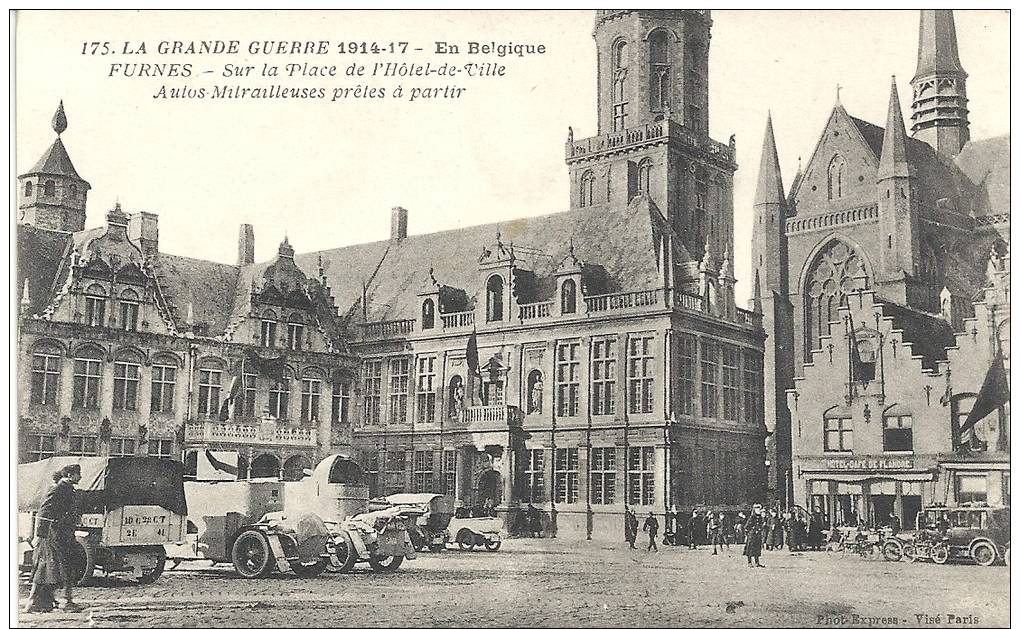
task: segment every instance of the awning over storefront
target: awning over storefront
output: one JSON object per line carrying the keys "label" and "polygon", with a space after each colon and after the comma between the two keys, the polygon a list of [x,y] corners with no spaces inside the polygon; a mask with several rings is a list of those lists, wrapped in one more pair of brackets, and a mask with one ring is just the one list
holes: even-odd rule
{"label": "awning over storefront", "polygon": [[905,471],[906,472],[884,471],[849,473],[835,472],[831,470],[820,470],[818,471],[802,471],[802,477],[807,480],[813,480],[832,481],[844,483],[853,482],[860,482],[868,480],[889,480],[909,482],[930,481],[934,478],[933,472]]}

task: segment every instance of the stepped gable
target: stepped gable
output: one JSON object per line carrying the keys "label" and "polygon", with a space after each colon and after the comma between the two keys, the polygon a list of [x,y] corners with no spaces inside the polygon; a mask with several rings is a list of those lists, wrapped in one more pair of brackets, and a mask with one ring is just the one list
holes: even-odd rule
{"label": "stepped gable", "polygon": [[238,274],[238,266],[161,253],[155,259],[153,265],[157,280],[165,298],[170,305],[174,320],[179,329],[186,329],[189,302],[191,306],[193,325],[206,327],[199,331],[199,335],[213,337],[221,335],[229,322]]}
{"label": "stepped gable", "polygon": [[937,369],[937,362],[947,359],[947,348],[954,346],[956,342],[955,335],[950,324],[942,318],[885,301],[880,301],[884,315],[893,317],[893,328],[902,331],[903,342],[910,343],[912,355],[922,357],[922,368],[932,370]]}
{"label": "stepped gable", "polygon": [[72,241],[72,233],[42,229],[27,224],[17,224],[17,267],[15,299],[19,303],[23,297],[26,278],[29,285],[29,314],[37,314],[44,310],[52,300],[57,280]]}
{"label": "stepped gable", "polygon": [[[341,312],[360,318],[364,281],[367,285],[367,321],[417,318],[419,306],[417,294],[429,279],[429,268],[433,267],[436,279],[446,286],[467,291],[468,309],[483,297],[484,279],[480,277],[479,258],[484,248],[493,249],[498,232],[505,247],[512,244],[518,264],[534,272],[539,286],[546,286],[544,279],[554,274],[559,263],[567,254],[572,241],[576,257],[605,270],[600,293],[661,288],[655,257],[652,223],[648,209],[640,203],[625,208],[593,207],[433,233],[409,236],[399,241],[382,241],[298,255],[296,261],[305,272],[315,275],[321,254],[326,276]],[[545,297],[548,290],[536,290],[534,297]]]}

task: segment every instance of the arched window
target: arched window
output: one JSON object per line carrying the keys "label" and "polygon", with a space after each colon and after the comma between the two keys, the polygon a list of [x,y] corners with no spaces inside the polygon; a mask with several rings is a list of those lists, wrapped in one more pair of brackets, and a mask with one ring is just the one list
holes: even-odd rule
{"label": "arched window", "polygon": [[594,195],[594,189],[595,177],[593,171],[586,171],[582,176],[580,184],[580,207],[588,207],[593,205]]}
{"label": "arched window", "polygon": [[262,313],[261,320],[260,342],[263,347],[271,347],[275,346],[278,322],[276,313],[271,310],[267,310]]}
{"label": "arched window", "polygon": [[883,416],[883,449],[887,452],[908,452],[913,450],[912,431],[912,411],[901,405],[895,404],[884,410]]}
{"label": "arched window", "polygon": [[649,38],[649,59],[650,103],[653,111],[663,111],[669,107],[670,83],[670,73],[668,39],[668,33],[663,30],[656,30]]}
{"label": "arched window", "polygon": [[138,294],[134,290],[128,289],[123,291],[120,296],[120,316],[119,320],[120,328],[127,331],[136,331],[138,326],[140,303]]}
{"label": "arched window", "polygon": [[428,298],[423,301],[422,308],[422,329],[432,329],[435,325],[435,302],[430,298]]}
{"label": "arched window", "polygon": [[543,407],[543,393],[544,385],[542,371],[535,369],[529,373],[527,381],[528,390],[527,409],[527,414],[541,414]]}
{"label": "arched window", "polygon": [[28,181],[25,185],[25,195],[28,196],[32,196],[33,192],[33,183],[32,181]]}
{"label": "arched window", "polygon": [[853,450],[853,435],[852,418],[849,412],[843,407],[832,407],[823,413],[823,423],[824,451],[829,452],[849,452]]}
{"label": "arched window", "polygon": [[304,328],[305,328],[302,317],[298,314],[294,313],[289,318],[287,326],[287,348],[294,350],[299,350],[303,349]]}
{"label": "arched window", "polygon": [[502,277],[498,275],[491,276],[486,284],[487,306],[487,321],[503,321],[503,281]]}
{"label": "arched window", "polygon": [[1008,318],[998,324],[996,340],[997,342],[997,347],[1003,359],[1004,367],[1007,371],[1010,369],[1010,322]]}
{"label": "arched window", "polygon": [[612,111],[613,131],[622,131],[626,126],[627,106],[625,88],[627,57],[627,42],[619,41],[614,45],[612,58],[613,62],[613,80],[612,99],[613,107]]}
{"label": "arched window", "polygon": [[650,190],[650,182],[653,165],[651,160],[645,159],[638,164],[638,192],[647,194]]}
{"label": "arched window", "polygon": [[572,314],[576,312],[576,282],[572,279],[566,279],[561,286],[561,314]]}
{"label": "arched window", "polygon": [[98,284],[91,284],[85,291],[85,324],[91,326],[101,326],[105,324],[106,291]]}
{"label": "arched window", "polygon": [[51,196],[55,195],[55,182],[52,180],[47,180],[44,185],[44,196]]}
{"label": "arched window", "polygon": [[805,329],[806,333],[805,356],[806,361],[811,361],[811,350],[820,348],[820,337],[829,335],[829,322],[838,320],[837,310],[843,297],[853,288],[853,278],[864,274],[864,267],[861,259],[853,248],[841,240],[833,239],[816,256],[810,267],[805,279]]}
{"label": "arched window", "polygon": [[845,187],[848,182],[847,175],[847,167],[846,162],[840,155],[836,155],[830,163],[828,170],[828,200],[843,198],[845,191]]}

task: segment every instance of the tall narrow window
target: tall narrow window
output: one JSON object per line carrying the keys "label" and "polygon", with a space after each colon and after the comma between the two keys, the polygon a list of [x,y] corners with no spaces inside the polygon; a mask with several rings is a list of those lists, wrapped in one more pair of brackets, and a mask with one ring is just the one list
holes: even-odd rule
{"label": "tall narrow window", "polygon": [[703,339],[701,346],[701,417],[716,418],[718,413],[718,344],[714,341]]}
{"label": "tall narrow window", "polygon": [[420,493],[433,493],[435,484],[433,467],[434,463],[434,453],[430,450],[420,450],[414,452],[414,466],[413,470],[414,480],[414,491]]}
{"label": "tall narrow window", "polygon": [[120,328],[127,331],[136,331],[138,327],[138,323],[140,303],[137,293],[132,290],[126,290],[121,293],[120,300],[120,318],[119,320]]}
{"label": "tall narrow window", "polygon": [[363,368],[364,395],[363,400],[363,421],[365,425],[376,425],[380,423],[381,410],[382,360],[365,361]]}
{"label": "tall narrow window", "polygon": [[75,358],[72,408],[80,409],[99,409],[99,395],[101,380],[101,357],[96,354],[89,354],[85,356]]}
{"label": "tall narrow window", "polygon": [[319,419],[319,408],[322,380],[317,378],[303,378],[302,383],[301,406],[301,421],[307,423],[317,423]]}
{"label": "tall narrow window", "polygon": [[290,380],[285,377],[275,381],[271,384],[269,392],[269,413],[275,418],[285,422],[288,418],[289,397],[290,389]]}
{"label": "tall narrow window", "polygon": [[425,299],[422,304],[422,329],[431,329],[435,327],[435,302],[431,299]]}
{"label": "tall narrow window", "polygon": [[441,467],[442,466],[439,492],[450,496],[454,496],[456,492],[456,465],[457,459],[455,450],[445,450],[441,453],[442,457]]}
{"label": "tall narrow window", "polygon": [[241,400],[235,406],[235,417],[243,417],[252,418],[256,417],[256,401],[258,377],[256,373],[249,373],[247,365],[243,376]]}
{"label": "tall narrow window", "polygon": [[696,248],[703,251],[706,245],[708,233],[707,197],[708,193],[708,187],[707,182],[700,178],[695,181],[695,201],[694,222],[694,235]]}
{"label": "tall narrow window", "polygon": [[835,155],[831,161],[828,170],[828,179],[827,183],[828,199],[831,200],[842,198],[845,192],[844,187],[847,182],[847,165],[845,159],[839,155]]}
{"label": "tall narrow window", "polygon": [[276,342],[277,322],[274,318],[265,315],[261,321],[261,329],[260,342],[263,347],[274,347]]}
{"label": "tall narrow window", "polygon": [[588,207],[593,205],[594,199],[595,176],[592,171],[587,171],[581,176],[580,189],[580,207]]}
{"label": "tall narrow window", "polygon": [[31,404],[36,405],[56,405],[56,400],[57,385],[59,380],[61,359],[57,351],[49,349],[33,352],[31,391]]}
{"label": "tall narrow window", "polygon": [[616,447],[611,447],[591,448],[590,477],[590,499],[592,504],[613,504],[615,500],[616,470]]}
{"label": "tall narrow window", "polygon": [[591,398],[593,415],[612,415],[616,412],[615,400],[615,388],[617,376],[616,361],[616,338],[597,338],[592,340],[591,369]]}
{"label": "tall narrow window", "polygon": [[29,181],[27,181],[25,187],[25,195],[28,196],[32,196],[33,192],[33,182]]}
{"label": "tall narrow window", "polygon": [[436,377],[435,369],[436,365],[436,356],[419,356],[417,360],[416,377],[416,393],[417,397],[416,412],[417,422],[432,423],[435,417],[436,395],[435,387]]}
{"label": "tall narrow window", "polygon": [[649,59],[650,103],[653,111],[663,111],[669,107],[670,87],[670,74],[668,36],[667,31],[657,30],[649,38]]}
{"label": "tall narrow window", "polygon": [[101,326],[105,325],[105,316],[106,294],[105,290],[98,285],[92,285],[86,290],[85,297],[85,324],[91,326]]}
{"label": "tall narrow window", "polygon": [[333,385],[331,417],[333,423],[345,424],[350,421],[349,413],[351,393],[351,384],[347,381],[334,381]]}
{"label": "tall narrow window", "polygon": [[763,355],[753,350],[745,349],[743,357],[743,380],[744,402],[743,416],[746,422],[756,425],[761,425],[764,419],[763,396]]}
{"label": "tall narrow window", "polygon": [[697,343],[695,335],[680,332],[677,336],[677,343],[679,363],[679,375],[677,397],[677,412],[684,415],[693,415],[693,403],[696,393],[695,373],[697,356]]}
{"label": "tall narrow window", "polygon": [[628,59],[628,47],[626,42],[620,41],[613,46],[613,67],[612,112],[613,116],[612,121],[613,132],[619,132],[626,128],[627,105],[626,92],[626,79]]}
{"label": "tall narrow window", "polygon": [[200,416],[210,417],[218,414],[220,407],[221,383],[222,371],[214,369],[201,369],[199,373],[199,385],[198,412]]}
{"label": "tall narrow window", "polygon": [[406,358],[395,358],[390,360],[389,367],[389,388],[388,392],[389,402],[389,423],[407,423],[408,390],[409,386],[409,370],[410,360]]}
{"label": "tall narrow window", "polygon": [[304,325],[299,319],[293,318],[288,323],[288,348],[292,350],[301,350],[303,347]]}
{"label": "tall narrow window", "polygon": [[152,367],[152,372],[150,403],[150,411],[156,413],[172,413],[174,409],[174,402],[176,379],[176,365],[155,363]]}
{"label": "tall narrow window", "polygon": [[578,501],[578,471],[579,467],[578,454],[578,448],[557,448],[555,452],[555,502],[572,504]]}
{"label": "tall narrow window", "polygon": [[564,342],[557,345],[556,362],[556,394],[557,415],[562,416],[577,416],[579,409],[579,393],[580,361],[579,357],[580,345],[576,340],[571,342]]}
{"label": "tall narrow window", "polygon": [[113,409],[118,410],[137,410],[137,396],[139,380],[140,365],[134,363],[116,362],[114,366],[114,390]]}
{"label": "tall narrow window", "polygon": [[653,348],[654,335],[649,334],[631,335],[628,341],[628,362],[627,369],[628,391],[628,409],[630,413],[651,413],[653,406],[653,385],[654,381]]}
{"label": "tall narrow window", "polygon": [[726,344],[721,344],[722,372],[723,412],[723,418],[728,421],[738,421],[739,409],[739,351],[736,347]]}
{"label": "tall narrow window", "polygon": [[629,448],[627,469],[628,481],[629,505],[649,505],[654,504],[654,446],[636,446]]}
{"label": "tall narrow window", "polygon": [[642,160],[638,166],[638,193],[648,194],[650,191],[651,180],[653,165],[651,160]]}
{"label": "tall narrow window", "polygon": [[503,278],[498,275],[491,276],[486,284],[487,306],[487,321],[503,321],[503,303],[504,287]]}
{"label": "tall narrow window", "polygon": [[386,468],[384,489],[387,495],[402,492],[406,490],[405,483],[406,460],[404,451],[396,451],[390,450],[385,452],[385,460]]}
{"label": "tall narrow window", "polygon": [[540,449],[527,450],[527,457],[525,463],[523,495],[521,500],[525,502],[538,503],[545,501],[544,464],[544,450]]}
{"label": "tall narrow window", "polygon": [[44,192],[45,196],[55,196],[55,182],[52,180],[47,180],[44,184]]}
{"label": "tall narrow window", "polygon": [[561,286],[561,314],[572,314],[576,312],[577,301],[576,288],[576,282],[572,279],[565,279]]}

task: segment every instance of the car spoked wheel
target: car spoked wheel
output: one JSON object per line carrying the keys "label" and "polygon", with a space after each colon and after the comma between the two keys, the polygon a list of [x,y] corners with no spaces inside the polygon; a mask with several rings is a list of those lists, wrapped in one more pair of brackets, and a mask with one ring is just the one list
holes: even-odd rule
{"label": "car spoked wheel", "polygon": [[982,566],[990,566],[996,561],[998,554],[993,544],[985,540],[981,540],[974,543],[971,548],[971,556],[976,563]]}
{"label": "car spoked wheel", "polygon": [[372,569],[377,572],[392,572],[398,569],[404,560],[404,556],[382,556],[384,557],[371,556],[369,559],[369,563]]}
{"label": "car spoked wheel", "polygon": [[484,540],[484,546],[488,551],[493,552],[497,551],[501,545],[501,539],[497,539],[493,540]]}
{"label": "car spoked wheel", "polygon": [[469,529],[461,529],[457,534],[456,541],[461,550],[472,550],[476,544],[475,536]]}
{"label": "car spoked wheel", "polygon": [[331,572],[338,573],[346,573],[352,570],[357,560],[357,552],[354,546],[353,541],[349,533],[344,532],[333,540],[333,553],[336,559],[336,564],[332,561],[327,562],[326,568]]}
{"label": "car spoked wheel", "polygon": [[885,560],[890,561],[900,561],[904,555],[904,548],[902,544],[896,541],[889,540],[882,546],[882,554]]}
{"label": "car spoked wheel", "polygon": [[154,564],[152,568],[144,571],[137,579],[137,582],[141,584],[150,584],[156,581],[162,574],[164,570],[166,561],[166,553],[164,548],[160,547],[156,550],[152,551],[152,555]]}
{"label": "car spoked wheel", "polygon": [[945,564],[948,560],[949,556],[949,549],[944,545],[938,545],[931,549],[931,557],[934,563],[941,565]]}
{"label": "car spoked wheel", "polygon": [[259,578],[271,572],[273,555],[267,537],[261,531],[249,530],[241,533],[236,539],[232,547],[231,558],[236,571],[244,578]]}

